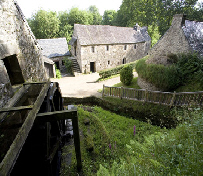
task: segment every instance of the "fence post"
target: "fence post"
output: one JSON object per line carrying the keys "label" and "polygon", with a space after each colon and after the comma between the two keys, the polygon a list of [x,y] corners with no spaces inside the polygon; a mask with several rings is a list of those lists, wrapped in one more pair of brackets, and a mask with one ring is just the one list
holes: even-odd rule
{"label": "fence post", "polygon": [[104,95],[104,91],[105,85],[103,84],[102,97],[103,99]]}
{"label": "fence post", "polygon": [[174,91],[173,96],[170,103],[170,108],[173,106],[175,98],[176,92],[177,91]]}
{"label": "fence post", "polygon": [[145,102],[149,101],[148,100],[148,90],[146,88],[145,93]]}
{"label": "fence post", "polygon": [[121,88],[120,95],[120,99],[122,99],[123,93],[123,85]]}

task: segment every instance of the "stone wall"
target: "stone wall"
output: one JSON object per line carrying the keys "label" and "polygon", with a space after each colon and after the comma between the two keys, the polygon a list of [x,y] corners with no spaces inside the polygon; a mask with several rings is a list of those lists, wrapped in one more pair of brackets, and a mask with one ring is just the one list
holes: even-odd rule
{"label": "stone wall", "polygon": [[[94,62],[95,64],[95,70],[96,72],[101,71],[101,70],[115,67],[124,63],[128,63],[140,59],[146,55],[150,47],[151,42],[145,43],[147,42],[143,43],[131,44],[122,44],[102,45],[82,46],[81,47],[78,43],[77,45],[76,52],[77,53],[75,57],[76,57],[81,70],[84,73],[90,72],[90,62]],[[71,51],[74,56],[75,53],[75,46],[74,44],[71,50]]]}
{"label": "stone wall", "polygon": [[173,16],[172,26],[171,24],[171,26],[168,30],[157,43],[153,47],[149,52],[149,55],[166,55],[169,53],[175,53],[173,54],[182,53],[186,53],[190,51],[191,51],[190,45],[189,44],[182,29],[182,27],[184,24],[184,16],[180,14]]}
{"label": "stone wall", "polygon": [[138,84],[140,88],[149,90],[154,91],[164,91],[162,90],[161,90],[154,86],[153,84],[149,83],[140,77],[138,77],[137,84]]}
{"label": "stone wall", "polygon": [[0,107],[3,106],[2,102],[6,102],[12,95],[11,90],[9,86],[11,87],[10,81],[7,70],[5,66],[5,58],[9,56],[15,55],[19,64],[22,74],[24,81],[31,82],[39,81],[43,81],[48,80],[46,76],[41,52],[34,36],[30,28],[29,27],[27,22],[21,11],[20,7],[12,0],[1,0],[0,3],[0,85],[1,83],[0,90]]}

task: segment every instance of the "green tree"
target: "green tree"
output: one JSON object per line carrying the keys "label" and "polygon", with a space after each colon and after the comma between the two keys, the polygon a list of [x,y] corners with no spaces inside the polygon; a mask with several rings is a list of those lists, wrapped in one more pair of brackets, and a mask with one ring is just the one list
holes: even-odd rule
{"label": "green tree", "polygon": [[117,13],[115,10],[105,10],[104,12],[102,24],[105,25],[114,25],[115,18]]}
{"label": "green tree", "polygon": [[92,25],[100,25],[102,21],[102,17],[99,12],[99,9],[95,6],[90,6],[88,10],[89,13],[93,16],[93,20],[91,24]]}
{"label": "green tree", "polygon": [[87,25],[93,23],[93,18],[92,14],[89,13],[89,12],[82,10],[77,9],[79,8],[72,8],[69,13],[68,18],[68,24],[71,24],[69,25],[74,26],[74,24],[82,24]]}
{"label": "green tree", "polygon": [[33,15],[32,15],[31,19],[28,20],[30,26],[32,30],[32,31],[36,37],[38,39],[53,38],[58,36],[60,22],[57,16],[57,13],[52,11],[39,10]]}
{"label": "green tree", "polygon": [[58,17],[60,21],[60,24],[58,36],[61,37],[66,37],[68,43],[70,40],[73,32],[73,28],[68,22],[68,15],[69,15],[67,11],[62,11],[64,12],[59,12]]}

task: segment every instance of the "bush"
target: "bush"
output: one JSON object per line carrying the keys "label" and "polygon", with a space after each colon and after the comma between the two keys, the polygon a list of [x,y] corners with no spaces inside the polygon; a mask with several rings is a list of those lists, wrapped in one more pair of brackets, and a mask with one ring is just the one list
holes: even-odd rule
{"label": "bush", "polygon": [[137,72],[140,77],[151,83],[158,88],[159,88],[165,91],[170,91],[174,89],[180,85],[180,79],[178,70],[177,66],[173,65],[169,66],[160,65],[156,64],[147,64],[145,63],[146,59],[145,57],[137,62],[136,67],[135,67]]}
{"label": "bush", "polygon": [[58,70],[55,64],[55,66],[56,78],[60,79],[61,77],[61,73],[59,69]]}
{"label": "bush", "polygon": [[129,85],[130,85],[133,79],[133,69],[131,65],[126,65],[125,68],[124,66],[120,72],[120,81],[124,84],[128,86]]}
{"label": "bush", "polygon": [[71,59],[67,59],[66,57],[65,62],[65,66],[67,70],[67,73],[73,74],[72,65],[73,64]]}
{"label": "bush", "polygon": [[135,66],[137,62],[137,61],[133,62],[127,64],[118,66],[114,68],[103,70],[99,72],[100,77],[103,78],[107,78],[113,75],[119,74],[122,68],[126,65],[131,65],[133,69],[134,67],[135,69]]}

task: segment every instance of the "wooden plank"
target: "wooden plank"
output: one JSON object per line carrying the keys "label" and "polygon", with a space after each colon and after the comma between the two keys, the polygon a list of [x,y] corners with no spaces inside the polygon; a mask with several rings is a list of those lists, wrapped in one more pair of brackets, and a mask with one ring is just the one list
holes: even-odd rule
{"label": "wooden plank", "polygon": [[18,157],[28,135],[32,127],[37,114],[45,97],[49,88],[50,82],[47,82],[41,90],[37,99],[34,104],[33,108],[29,113],[24,122],[12,144],[7,152],[7,153],[3,160],[0,164],[0,175],[9,175]]}
{"label": "wooden plank", "polygon": [[43,121],[48,122],[55,121],[59,120],[72,119],[73,129],[74,141],[76,156],[77,162],[77,166],[78,170],[81,170],[82,166],[81,158],[80,143],[79,129],[78,122],[77,110],[76,108],[74,109],[61,111],[49,112],[45,113],[41,113],[37,114],[36,122],[37,121]]}
{"label": "wooden plank", "polygon": [[28,105],[30,106],[24,106],[14,107],[6,108],[2,108],[0,109],[0,113],[7,112],[17,111],[26,110],[31,110],[33,107],[33,105]]}
{"label": "wooden plank", "polygon": [[73,119],[76,114],[77,116],[77,110],[72,110],[72,109],[70,110],[56,111],[52,112],[40,113],[37,114],[37,117],[35,121],[37,122],[39,121],[48,122],[62,120],[69,119]]}
{"label": "wooden plank", "polygon": [[[29,88],[31,86],[22,86],[14,95],[7,103],[3,108],[6,108],[13,107],[17,102]],[[4,113],[0,114],[0,121],[2,121],[3,120],[7,113]]]}

